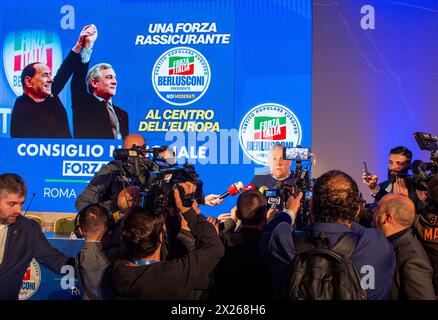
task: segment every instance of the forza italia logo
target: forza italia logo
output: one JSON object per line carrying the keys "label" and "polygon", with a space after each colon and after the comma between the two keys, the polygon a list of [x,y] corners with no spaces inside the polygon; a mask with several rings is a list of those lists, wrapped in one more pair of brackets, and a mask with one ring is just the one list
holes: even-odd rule
{"label": "forza italia logo", "polygon": [[32,259],[26,271],[22,281],[21,288],[19,295],[19,300],[25,300],[31,297],[38,289],[40,285],[41,281],[41,271],[40,267],[38,263],[35,259]]}
{"label": "forza italia logo", "polygon": [[178,47],[169,50],[162,54],[157,60],[153,68],[152,75],[152,81],[154,89],[158,96],[164,101],[173,105],[188,105],[198,100],[207,92],[210,82],[211,76],[210,67],[205,57],[197,50],[187,47]]}
{"label": "forza italia logo", "polygon": [[6,36],[3,49],[3,60],[6,77],[11,88],[18,97],[23,93],[21,82],[21,74],[23,69],[30,63],[39,62],[47,65],[53,74],[54,70],[58,70],[62,62],[62,52],[59,38],[56,33],[44,30],[27,30],[11,32]]}
{"label": "forza italia logo", "polygon": [[244,153],[253,161],[259,164],[265,165],[269,165],[269,151],[273,144],[281,144],[287,147],[295,147],[301,143],[302,135],[302,131],[300,123],[295,114],[288,108],[282,105],[274,103],[265,103],[256,106],[249,110],[242,120],[240,126],[239,131],[240,145]]}

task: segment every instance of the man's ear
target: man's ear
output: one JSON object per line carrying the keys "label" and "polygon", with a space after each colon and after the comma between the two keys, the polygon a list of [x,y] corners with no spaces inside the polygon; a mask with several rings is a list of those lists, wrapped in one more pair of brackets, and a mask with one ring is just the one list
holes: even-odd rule
{"label": "man's ear", "polygon": [[30,76],[26,76],[24,79],[24,83],[25,87],[29,87],[28,88],[32,87],[32,82],[31,84],[32,78]]}
{"label": "man's ear", "polygon": [[97,86],[97,82],[99,82],[95,79],[92,79],[90,82],[90,85],[94,90]]}
{"label": "man's ear", "polygon": [[385,212],[383,216],[384,218],[382,222],[383,223],[381,224],[392,223],[393,218],[391,214],[389,212]]}
{"label": "man's ear", "polygon": [[235,215],[236,213],[236,218],[240,220],[242,220],[242,217],[240,211],[237,209],[236,208]]}

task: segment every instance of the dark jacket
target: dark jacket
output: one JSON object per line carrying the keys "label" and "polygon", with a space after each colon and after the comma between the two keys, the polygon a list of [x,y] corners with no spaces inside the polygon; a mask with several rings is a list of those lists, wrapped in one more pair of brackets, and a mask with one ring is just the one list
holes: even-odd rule
{"label": "dark jacket", "polygon": [[41,102],[37,102],[28,96],[24,94],[16,99],[11,117],[11,138],[71,138],[67,115],[65,108],[58,96],[71,76],[76,66],[80,64],[80,56],[72,51],[71,51],[64,60],[53,80],[52,87],[52,96],[47,98]]}
{"label": "dark jacket", "polygon": [[295,180],[294,176],[292,171],[291,174],[285,180],[281,180],[281,181],[274,178],[271,174],[267,173],[268,174],[255,175],[250,183],[253,184],[259,188],[263,186],[265,186],[269,188],[270,189],[276,188],[278,185],[283,183],[293,185]]}
{"label": "dark jacket", "polygon": [[51,246],[41,230],[40,226],[35,222],[19,215],[15,223],[9,226],[6,240],[4,257],[3,261],[0,265],[0,300],[9,299],[18,299],[18,295],[20,290],[23,277],[32,259],[34,258],[45,267],[59,274],[62,266],[67,264],[74,265],[74,260],[67,257],[56,249]]}
{"label": "dark jacket", "polygon": [[[368,299],[388,299],[391,290],[396,263],[393,249],[391,245],[379,230],[372,228],[366,228],[353,221],[351,228],[343,224],[333,223],[313,223],[307,226],[304,230],[309,232],[314,236],[323,233],[328,237],[331,247],[337,242],[342,235],[348,232],[352,232],[358,234],[360,238],[355,250],[351,256],[351,260],[362,278],[367,275],[374,275],[374,286],[369,286],[366,290]],[[267,225],[262,248],[273,276],[274,290],[277,297],[281,297],[282,293],[286,292],[290,265],[296,255],[296,251],[293,239],[293,235],[294,229],[291,225],[291,220],[286,213],[282,212]],[[374,272],[369,272],[371,266]]]}
{"label": "dark jacket", "polygon": [[392,289],[390,298],[393,300],[435,300],[435,295],[432,280],[433,269],[426,253],[420,242],[415,238],[411,228],[407,229],[388,237],[394,249],[396,257],[396,267],[395,278]]}
{"label": "dark jacket", "polygon": [[[86,79],[89,63],[84,63],[80,62],[74,74],[71,83],[71,90],[73,115],[74,137],[88,139],[114,139],[110,118],[104,102],[99,100],[87,91]],[[120,130],[123,139],[129,132],[128,115],[124,110],[113,104],[113,107],[119,122]]]}
{"label": "dark jacket", "polygon": [[[424,207],[424,203],[420,200],[418,196],[414,185],[413,176],[408,174],[405,180],[408,191],[408,195],[409,197],[414,203],[416,210],[422,210]],[[388,192],[387,193],[386,188],[392,183],[388,180],[385,181],[379,184],[380,189],[378,193],[377,194],[373,196],[375,200],[376,203],[380,201]]]}
{"label": "dark jacket", "polygon": [[225,249],[225,254],[219,263],[214,273],[214,285],[211,296],[212,299],[238,299],[263,300],[272,298],[272,283],[270,271],[260,251],[260,240],[262,235],[262,231],[252,227],[243,226],[239,231],[230,231],[223,234],[223,241]]}
{"label": "dark jacket", "polygon": [[207,221],[203,215],[198,215],[192,210],[183,214],[192,233],[196,240],[196,248],[183,257],[167,261],[162,261],[146,266],[129,266],[127,260],[120,260],[114,267],[112,274],[112,283],[115,294],[118,299],[190,299],[195,289],[204,282],[208,274],[213,271],[223,254],[223,247],[219,238],[213,226]]}
{"label": "dark jacket", "polygon": [[433,279],[435,289],[435,293],[438,297],[438,208],[432,207],[434,206],[429,206],[425,211],[420,214],[417,214],[413,225],[413,229],[424,248],[428,256],[434,270]]}
{"label": "dark jacket", "polygon": [[117,198],[120,191],[129,186],[128,180],[123,177],[121,164],[118,160],[114,160],[102,167],[99,171],[92,179],[84,190],[79,195],[75,203],[75,207],[79,211],[90,204],[99,204],[107,208],[112,212],[118,211],[117,202]]}

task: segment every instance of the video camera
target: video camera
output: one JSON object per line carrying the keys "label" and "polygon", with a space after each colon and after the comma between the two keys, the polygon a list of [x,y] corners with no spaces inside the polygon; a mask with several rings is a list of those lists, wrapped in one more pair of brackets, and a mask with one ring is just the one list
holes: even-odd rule
{"label": "video camera", "polygon": [[[137,206],[142,209],[147,209],[154,214],[159,215],[169,212],[169,208],[175,208],[175,201],[173,193],[173,189],[179,189],[182,202],[184,206],[190,207],[195,200],[200,204],[205,203],[204,193],[202,188],[203,184],[193,165],[187,163],[182,167],[178,167],[174,159],[168,157],[169,153],[173,155],[173,151],[165,147],[160,147],[148,149],[144,146],[140,147],[134,145],[131,149],[114,149],[113,156],[122,166],[122,172],[141,189],[139,202]],[[196,185],[196,192],[190,195],[185,195],[183,189],[178,184],[184,182],[190,182]],[[167,151],[167,156],[161,155]],[[152,154],[152,159],[147,155]]]}
{"label": "video camera", "polygon": [[309,176],[309,172],[307,168],[303,168],[302,161],[306,161],[311,160],[311,153],[309,148],[295,147],[297,148],[283,148],[283,158],[287,160],[295,160],[296,164],[294,174],[295,179],[293,184],[290,184],[283,181],[278,182],[276,186],[272,189],[264,190],[263,192],[271,208],[276,208],[283,211],[290,196],[297,197],[300,192],[303,193],[301,209],[295,220],[297,228],[300,228],[309,223],[310,219],[310,201],[312,186],[312,182]]}
{"label": "video camera", "polygon": [[412,166],[412,170],[414,179],[415,189],[426,191],[428,183],[433,175],[438,173],[438,137],[427,133],[415,132],[414,137],[420,149],[423,150],[431,151],[430,162],[425,162],[418,160],[413,161]]}

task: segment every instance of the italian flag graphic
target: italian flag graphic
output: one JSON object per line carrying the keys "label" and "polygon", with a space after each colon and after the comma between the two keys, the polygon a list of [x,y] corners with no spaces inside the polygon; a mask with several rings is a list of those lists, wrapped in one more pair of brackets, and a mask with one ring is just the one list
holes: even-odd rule
{"label": "italian flag graphic", "polygon": [[[23,41],[23,38],[26,34],[18,31],[15,36],[14,43],[14,51],[20,54],[14,55],[14,72],[20,71],[27,65],[34,61],[30,61],[31,53],[32,48],[28,48],[29,45],[26,45],[26,41]],[[45,46],[49,46],[46,48],[42,50],[46,50],[45,55],[46,61],[44,61],[43,52],[39,50],[35,51],[32,56],[35,62],[45,63],[49,68],[52,72],[53,58],[53,50],[50,46],[51,46],[53,41],[51,33],[45,33]]]}
{"label": "italian flag graphic", "polygon": [[282,140],[286,139],[286,116],[274,117],[260,116],[262,117],[254,117],[254,140]]}
{"label": "italian flag graphic", "polygon": [[169,75],[193,75],[194,73],[194,57],[192,56],[184,57],[178,56],[174,56],[169,58]]}

